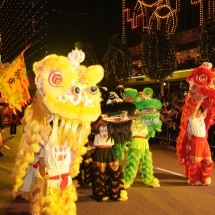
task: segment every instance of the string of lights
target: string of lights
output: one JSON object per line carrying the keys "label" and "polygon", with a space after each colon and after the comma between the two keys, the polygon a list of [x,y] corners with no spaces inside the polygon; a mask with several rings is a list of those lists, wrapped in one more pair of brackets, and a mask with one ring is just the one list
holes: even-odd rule
{"label": "string of lights", "polygon": [[200,1],[200,25],[204,24],[203,23],[203,18],[204,20],[203,15],[203,1]]}
{"label": "string of lights", "polygon": [[191,4],[198,5],[196,4],[202,3],[202,0],[191,0]]}
{"label": "string of lights", "polygon": [[211,13],[210,4],[211,4],[210,0],[208,0],[208,16],[209,20],[211,17]]}
{"label": "string of lights", "polygon": [[126,22],[125,11],[124,13],[125,10],[126,0],[122,0],[122,44],[126,44],[126,30],[125,26]]}
{"label": "string of lights", "polygon": [[[177,25],[177,13],[180,9],[180,5],[179,0],[176,0],[175,5],[175,9],[170,6],[170,4],[169,0],[159,0],[151,4],[145,3],[145,1],[143,0],[137,0],[136,4],[134,8],[133,17],[131,18],[130,12],[130,8],[126,8],[123,12],[127,13],[127,22],[131,22],[131,29],[133,29],[138,28],[142,26],[142,30],[143,32],[145,28],[153,28],[153,24],[156,20],[157,25],[157,29],[161,29],[159,28],[164,27],[165,27],[168,33],[171,34],[175,33]],[[160,11],[168,11],[168,12],[164,14],[160,14]],[[153,10],[151,14],[149,12],[149,8]],[[140,19],[142,19],[142,23],[141,24]],[[146,17],[146,20],[144,20],[144,17]],[[161,21],[165,19],[165,22]],[[163,22],[164,23],[166,24],[163,26]]]}
{"label": "string of lights", "polygon": [[[130,18],[130,10],[131,9],[127,8],[123,11],[126,13],[127,13],[127,22],[131,22],[131,29],[133,29],[139,27],[140,27],[140,19],[144,20],[144,16],[146,16],[146,14],[142,13],[138,15],[133,15],[133,18]],[[145,22],[143,21],[142,21],[143,23]]]}
{"label": "string of lights", "polygon": [[27,46],[31,43],[31,47],[25,52],[25,59],[31,58],[42,51],[45,54],[47,47],[46,40],[47,42],[47,26],[48,28],[47,19],[47,0],[21,0],[23,1],[15,0],[5,0],[4,3],[0,9],[0,29],[2,37],[2,49],[1,54],[3,62],[12,62],[21,52]]}

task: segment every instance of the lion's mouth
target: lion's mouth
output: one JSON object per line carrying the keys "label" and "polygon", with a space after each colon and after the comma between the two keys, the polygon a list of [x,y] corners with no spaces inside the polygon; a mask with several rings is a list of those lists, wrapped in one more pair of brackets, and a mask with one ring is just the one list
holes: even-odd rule
{"label": "lion's mouth", "polygon": [[93,100],[92,99],[88,97],[87,93],[84,91],[82,91],[78,94],[73,94],[69,91],[66,92],[68,93],[65,93],[59,96],[58,99],[60,102],[65,103],[71,103],[76,106],[78,105],[87,106],[91,105],[93,104]]}

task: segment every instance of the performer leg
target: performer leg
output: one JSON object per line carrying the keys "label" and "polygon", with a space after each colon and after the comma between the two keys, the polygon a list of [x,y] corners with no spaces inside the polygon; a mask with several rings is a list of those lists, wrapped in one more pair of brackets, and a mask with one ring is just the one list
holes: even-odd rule
{"label": "performer leg", "polygon": [[12,136],[14,134],[13,131],[13,124],[11,122],[10,127],[10,135]]}
{"label": "performer leg", "polygon": [[110,197],[114,200],[126,201],[127,199],[127,193],[124,188],[124,184],[122,181],[123,174],[122,169],[122,167],[120,166],[118,161],[116,161],[114,162],[108,163],[108,169],[107,169],[110,180],[110,186],[109,190],[110,194]]}
{"label": "performer leg", "polygon": [[92,185],[93,175],[92,163],[92,159],[91,156],[85,156],[83,161],[82,166],[84,174],[84,183],[91,186]]}
{"label": "performer leg", "polygon": [[211,183],[211,177],[214,164],[213,161],[204,159],[201,164],[201,179],[202,185],[210,185]]}
{"label": "performer leg", "polygon": [[141,164],[140,168],[142,173],[143,183],[149,186],[156,187],[160,187],[158,179],[154,177],[153,165],[152,154],[149,148],[148,148],[143,151],[141,160]]}
{"label": "performer leg", "polygon": [[192,185],[202,185],[201,180],[201,166],[200,162],[195,161],[191,160],[189,166],[189,173],[188,177],[189,177],[188,183],[190,183]]}
{"label": "performer leg", "polygon": [[93,182],[92,186],[93,190],[93,194],[96,200],[99,201],[103,201],[108,199],[109,197],[108,193],[107,195],[106,185],[106,181],[107,165],[106,163],[94,162],[94,160],[92,164],[93,166]]}
{"label": "performer leg", "polygon": [[205,146],[203,152],[203,156],[204,158],[201,163],[201,181],[203,185],[210,185],[211,183],[211,177],[214,164],[214,162],[212,160],[210,148],[208,143],[205,143]]}
{"label": "performer leg", "polygon": [[138,167],[140,159],[141,151],[143,150],[139,149],[131,148],[130,149],[127,156],[126,165],[124,169],[124,175],[123,179],[125,182],[126,188],[130,187],[131,184],[133,184],[133,182],[136,177],[137,171],[138,171]]}

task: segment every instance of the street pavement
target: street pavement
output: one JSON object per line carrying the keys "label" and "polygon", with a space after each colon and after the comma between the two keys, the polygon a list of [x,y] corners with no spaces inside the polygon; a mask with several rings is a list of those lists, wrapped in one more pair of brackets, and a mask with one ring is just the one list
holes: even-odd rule
{"label": "street pavement", "polygon": [[[117,202],[110,200],[103,202],[96,202],[92,197],[92,191],[91,187],[85,185],[81,187],[77,188],[78,197],[78,201],[76,202],[78,215],[110,215],[114,214],[119,215],[196,215],[211,215],[215,214],[215,171],[213,171],[212,180],[212,184],[209,186],[192,186],[187,183],[187,178],[183,176],[183,169],[177,162],[177,157],[174,151],[166,148],[158,144],[150,144],[150,146],[153,156],[154,169],[155,175],[160,181],[161,187],[157,188],[148,187],[142,183],[140,171],[138,173],[133,185],[127,190],[129,199],[124,202]],[[0,215],[28,215],[29,207],[28,203],[19,197],[14,200],[11,197],[11,191],[13,186],[13,182],[10,178],[11,171],[14,165],[15,157],[21,136],[21,127],[19,124],[17,135],[14,137],[10,137],[9,132],[9,127],[6,127],[3,136],[4,147],[2,149],[3,157],[0,157]],[[125,165],[124,161],[120,164]]]}

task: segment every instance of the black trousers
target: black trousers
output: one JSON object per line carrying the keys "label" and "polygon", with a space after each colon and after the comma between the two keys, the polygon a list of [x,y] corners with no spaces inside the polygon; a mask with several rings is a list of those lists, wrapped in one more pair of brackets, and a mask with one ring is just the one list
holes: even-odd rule
{"label": "black trousers", "polygon": [[17,124],[10,124],[10,135],[15,135],[16,133],[16,128]]}

